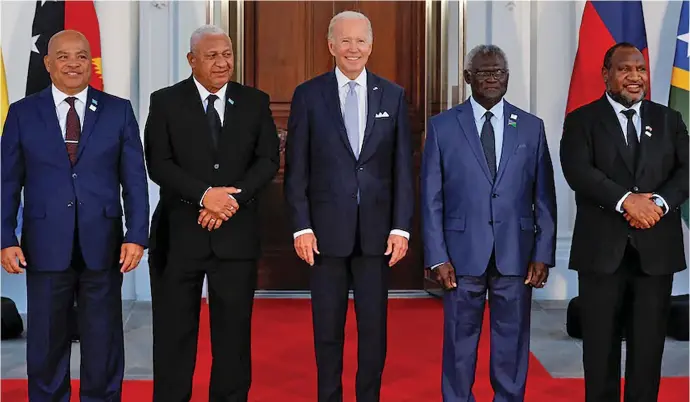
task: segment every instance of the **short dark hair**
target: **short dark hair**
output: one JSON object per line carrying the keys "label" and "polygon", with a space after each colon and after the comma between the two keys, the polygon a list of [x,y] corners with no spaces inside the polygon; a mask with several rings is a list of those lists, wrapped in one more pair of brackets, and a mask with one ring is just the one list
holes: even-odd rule
{"label": "short dark hair", "polygon": [[607,70],[611,68],[611,60],[613,55],[617,49],[622,48],[636,48],[636,46],[631,43],[627,42],[619,42],[609,48],[605,54],[603,61],[603,67]]}

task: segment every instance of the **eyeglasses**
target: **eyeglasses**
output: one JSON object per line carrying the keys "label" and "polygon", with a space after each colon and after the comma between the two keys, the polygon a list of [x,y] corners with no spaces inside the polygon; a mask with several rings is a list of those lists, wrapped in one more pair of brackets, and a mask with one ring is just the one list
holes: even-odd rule
{"label": "eyeglasses", "polygon": [[492,77],[498,80],[502,79],[507,75],[508,71],[509,70],[497,69],[499,70],[489,71],[474,71],[472,74],[476,76],[479,80],[485,80],[491,77]]}

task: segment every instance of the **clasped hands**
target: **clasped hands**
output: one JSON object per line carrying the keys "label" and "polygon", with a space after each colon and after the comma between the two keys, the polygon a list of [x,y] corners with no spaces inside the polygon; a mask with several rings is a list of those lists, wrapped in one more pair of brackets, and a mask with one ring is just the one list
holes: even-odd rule
{"label": "clasped hands", "polygon": [[217,229],[226,221],[230,219],[239,209],[239,205],[232,195],[242,191],[234,187],[214,187],[207,191],[203,198],[202,202],[203,208],[199,211],[198,224],[209,231]]}
{"label": "clasped hands", "polygon": [[655,225],[660,220],[664,213],[662,209],[651,200],[652,194],[650,193],[632,193],[627,196],[623,203],[624,216],[631,226],[640,229],[648,229]]}

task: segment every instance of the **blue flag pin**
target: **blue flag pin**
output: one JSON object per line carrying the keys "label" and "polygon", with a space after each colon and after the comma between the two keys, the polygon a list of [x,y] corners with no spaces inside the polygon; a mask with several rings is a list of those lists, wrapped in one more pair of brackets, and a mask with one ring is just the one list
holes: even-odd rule
{"label": "blue flag pin", "polygon": [[228,98],[228,103],[232,105],[234,105],[234,101],[230,98]]}

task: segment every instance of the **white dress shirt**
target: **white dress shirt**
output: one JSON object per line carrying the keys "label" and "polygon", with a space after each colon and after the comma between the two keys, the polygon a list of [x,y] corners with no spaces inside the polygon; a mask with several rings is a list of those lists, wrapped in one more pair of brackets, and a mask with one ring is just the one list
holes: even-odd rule
{"label": "white dress shirt", "polygon": [[[199,83],[195,77],[192,78],[198,90],[202,103],[205,113],[208,106],[208,96],[212,94],[217,96],[219,98],[214,102],[214,107],[218,114],[221,122],[221,126],[224,124],[225,100],[226,89],[228,84],[226,83],[220,90],[215,93],[210,92],[204,87]],[[207,192],[213,187],[208,187],[202,196],[199,202],[199,206],[203,207],[203,200]],[[233,198],[232,195],[229,195],[229,197]]]}
{"label": "white dress shirt", "polygon": [[210,92],[198,82],[194,76],[193,80],[197,88],[203,105],[204,111],[206,111],[208,106],[208,96],[212,94],[217,96],[219,98],[215,101],[214,106],[220,118],[221,126],[224,122],[225,102],[226,101],[225,97],[226,93],[227,83],[218,91],[214,93]]}
{"label": "white dress shirt", "polygon": [[[636,103],[629,108],[626,107],[612,99],[608,93],[606,93],[606,97],[616,113],[621,129],[622,134],[626,144],[627,144],[627,125],[628,119],[622,112],[629,109],[635,110],[636,113],[633,115],[632,119],[637,135],[638,141],[640,141],[642,131],[641,110],[641,101]],[[619,200],[615,208],[617,212],[624,213],[623,206],[625,199],[632,193],[629,191]],[[664,199],[658,193],[653,195],[657,197],[664,203],[664,215],[668,210],[668,205]]]}
{"label": "white dress shirt", "polygon": [[[359,143],[359,154],[361,154],[362,147],[366,125],[367,117],[367,103],[368,99],[367,92],[367,70],[364,68],[357,78],[353,80],[358,84],[354,87],[357,95],[359,114],[358,112],[359,133],[358,137]],[[350,79],[336,66],[335,72],[338,88],[339,99],[340,101],[341,114],[344,112],[346,99],[349,88]],[[409,240],[409,233],[399,229],[393,229],[390,234],[404,237]],[[304,229],[294,233],[293,237],[296,238],[307,233],[313,233],[312,229]]]}
{"label": "white dress shirt", "polygon": [[79,118],[80,124],[80,128],[83,128],[88,91],[88,87],[75,95],[68,95],[62,92],[53,85],[52,86],[52,94],[61,131],[62,136],[64,141],[66,134],[66,124],[67,114],[70,108],[69,104],[64,100],[71,96],[77,98],[74,104],[75,109]]}
{"label": "white dress shirt", "polygon": [[[489,110],[493,115],[490,120],[494,132],[495,142],[496,168],[500,163],[504,133],[504,101],[502,97],[501,100]],[[487,111],[485,108],[475,101],[473,97],[470,97],[470,101],[477,130],[477,132],[481,139],[481,132],[484,124],[485,118],[484,116]]]}

